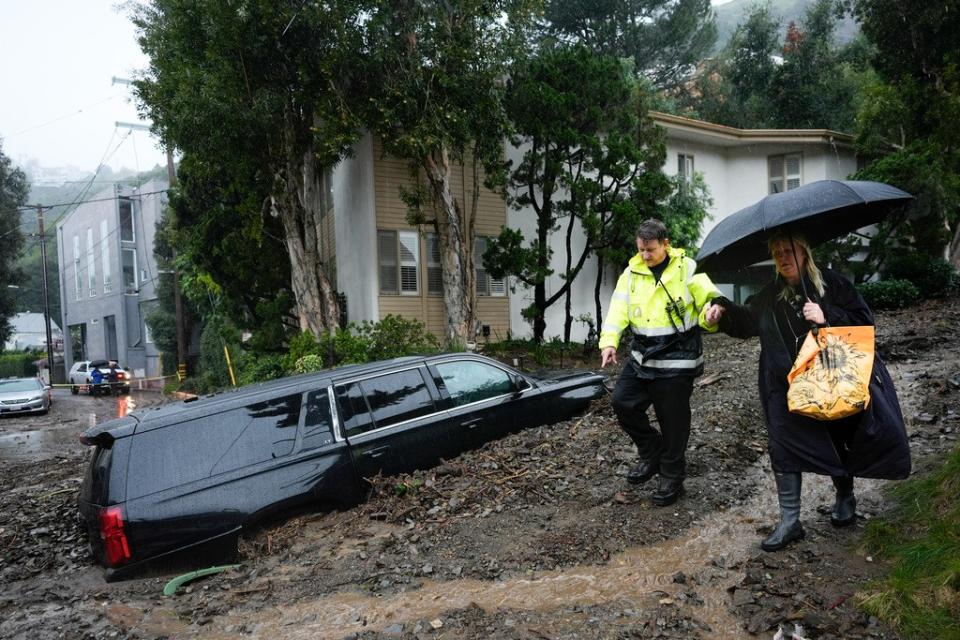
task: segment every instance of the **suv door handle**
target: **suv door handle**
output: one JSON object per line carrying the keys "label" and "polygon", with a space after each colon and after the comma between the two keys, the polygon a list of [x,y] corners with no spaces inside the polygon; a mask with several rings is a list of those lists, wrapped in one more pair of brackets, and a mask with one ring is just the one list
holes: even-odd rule
{"label": "suv door handle", "polygon": [[364,457],[374,459],[382,457],[389,451],[390,447],[388,446],[382,446],[365,451],[363,454]]}
{"label": "suv door handle", "polygon": [[482,423],[482,418],[474,418],[460,423],[460,427],[471,430],[474,429]]}

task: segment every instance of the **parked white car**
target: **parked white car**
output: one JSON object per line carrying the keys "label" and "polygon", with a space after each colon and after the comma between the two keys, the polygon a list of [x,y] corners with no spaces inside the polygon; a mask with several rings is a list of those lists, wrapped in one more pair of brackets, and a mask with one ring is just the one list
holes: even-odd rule
{"label": "parked white car", "polygon": [[[129,393],[131,376],[129,371],[115,364],[114,368],[110,369],[110,360],[93,360],[91,361],[78,361],[72,366],[68,375],[68,380],[71,385],[71,393],[75,395],[84,389],[91,395],[108,394],[112,392]],[[99,372],[97,375],[93,374],[95,370]]]}
{"label": "parked white car", "polygon": [[44,414],[49,410],[51,399],[51,388],[37,378],[9,378],[0,380],[0,414],[15,413],[25,413],[36,412]]}

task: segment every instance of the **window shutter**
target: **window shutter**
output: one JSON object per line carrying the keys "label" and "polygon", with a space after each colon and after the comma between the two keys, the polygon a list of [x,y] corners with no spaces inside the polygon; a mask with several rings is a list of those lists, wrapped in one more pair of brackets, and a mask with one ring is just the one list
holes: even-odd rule
{"label": "window shutter", "polygon": [[393,231],[378,231],[379,270],[380,278],[380,294],[399,294],[397,259],[397,233]]}
{"label": "window shutter", "polygon": [[417,233],[413,232],[400,232],[399,234],[401,293],[411,294],[415,294],[419,292],[418,280],[419,262],[419,241]]}
{"label": "window shutter", "polygon": [[438,236],[434,233],[430,233],[426,235],[427,255],[427,274],[428,294],[442,295],[443,290],[442,285],[442,268],[440,262],[440,256]]}

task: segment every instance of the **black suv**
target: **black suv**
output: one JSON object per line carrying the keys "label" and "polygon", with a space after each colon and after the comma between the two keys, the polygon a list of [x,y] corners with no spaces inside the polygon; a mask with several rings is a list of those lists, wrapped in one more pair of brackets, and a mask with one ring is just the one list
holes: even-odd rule
{"label": "black suv", "polygon": [[107,568],[108,581],[150,564],[203,553],[205,561],[235,554],[237,536],[243,528],[290,508],[311,504],[324,507],[353,505],[364,498],[369,485],[363,479],[425,468],[515,430],[563,420],[578,412],[603,393],[603,377],[589,372],[525,375],[486,357],[460,353],[426,357],[411,357],[296,376],[199,399],[142,410],[85,431],[80,441],[95,448],[80,491],[79,508],[96,559]]}

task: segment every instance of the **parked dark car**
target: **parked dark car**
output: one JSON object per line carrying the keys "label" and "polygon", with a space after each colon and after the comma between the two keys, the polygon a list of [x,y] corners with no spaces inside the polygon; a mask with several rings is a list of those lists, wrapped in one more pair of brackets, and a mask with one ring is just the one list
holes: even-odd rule
{"label": "parked dark car", "polygon": [[95,448],[80,491],[79,508],[96,560],[107,568],[107,580],[131,574],[148,564],[156,565],[204,552],[205,560],[235,554],[237,535],[243,529],[295,507],[312,505],[323,508],[353,505],[365,498],[369,485],[363,479],[427,468],[518,429],[561,421],[578,412],[603,393],[603,377],[589,372],[535,375],[522,374],[494,360],[477,355],[460,353],[423,357],[411,357],[296,376],[199,399],[142,410],[85,431],[80,441]]}

